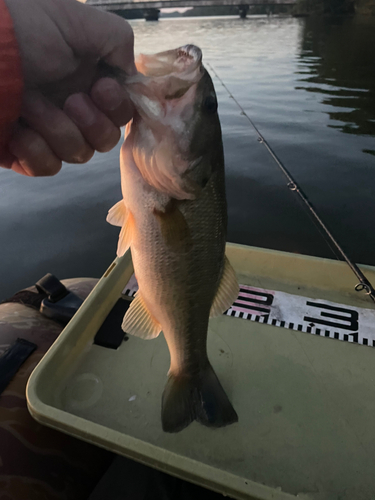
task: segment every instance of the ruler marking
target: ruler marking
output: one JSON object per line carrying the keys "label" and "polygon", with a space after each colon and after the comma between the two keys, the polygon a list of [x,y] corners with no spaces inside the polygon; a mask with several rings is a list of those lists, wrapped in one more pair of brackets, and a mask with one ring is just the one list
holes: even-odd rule
{"label": "ruler marking", "polygon": [[[241,284],[238,299],[223,313],[228,316],[257,322],[291,330],[304,332],[342,341],[375,347],[375,310],[330,302],[323,299],[313,299],[278,291],[264,290]],[[133,274],[122,293],[124,296],[134,297],[138,289],[137,283]],[[274,314],[285,319],[275,319]]]}

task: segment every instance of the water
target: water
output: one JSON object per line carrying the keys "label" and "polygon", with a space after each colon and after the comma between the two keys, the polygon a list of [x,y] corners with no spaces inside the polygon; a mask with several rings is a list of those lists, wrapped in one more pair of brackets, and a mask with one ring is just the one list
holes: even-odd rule
{"label": "water", "polygon": [[[157,23],[132,21],[136,39],[136,52],[154,52],[193,42],[202,48],[205,61],[211,64],[251,117],[313,203],[324,220],[355,262],[375,265],[375,235],[374,224],[375,202],[375,62],[373,50],[375,43],[375,21],[362,18],[304,19],[256,17],[245,20],[226,17],[164,20]],[[110,153],[97,155],[85,166],[66,166],[56,177],[35,179],[26,178],[5,170],[0,170],[0,238],[1,244],[0,275],[0,299],[11,295],[18,290],[33,283],[47,272],[52,272],[60,278],[101,275],[114,257],[119,231],[105,222],[107,210],[121,198],[118,163],[119,146]],[[332,253],[301,205],[287,188],[285,180],[224,88],[214,79],[218,94],[227,168],[227,191],[229,210],[229,240],[245,244],[332,258]]]}

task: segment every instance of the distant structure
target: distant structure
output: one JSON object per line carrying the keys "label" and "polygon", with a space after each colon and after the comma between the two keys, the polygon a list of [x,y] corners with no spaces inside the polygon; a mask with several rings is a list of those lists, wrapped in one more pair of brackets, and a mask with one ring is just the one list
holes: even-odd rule
{"label": "distant structure", "polygon": [[87,0],[87,4],[97,7],[101,9],[110,11],[123,10],[131,10],[138,9],[143,11],[146,20],[158,20],[159,14],[161,8],[170,8],[174,7],[179,8],[188,7],[224,5],[229,6],[237,6],[241,18],[246,18],[250,6],[261,6],[288,5],[292,5],[296,4],[297,0]]}

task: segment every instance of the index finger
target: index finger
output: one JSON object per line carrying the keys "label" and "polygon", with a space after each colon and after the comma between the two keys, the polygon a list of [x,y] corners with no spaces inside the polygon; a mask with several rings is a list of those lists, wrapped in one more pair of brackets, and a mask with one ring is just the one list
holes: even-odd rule
{"label": "index finger", "polygon": [[[63,4],[66,5],[66,14],[70,17],[70,22],[62,26],[65,38],[78,56],[84,56],[91,55],[98,59],[102,59],[110,65],[123,69],[129,75],[136,74],[136,69],[134,59],[134,36],[133,31],[129,23],[124,19],[118,15],[103,11],[97,9],[73,0],[64,0]],[[77,28],[71,30],[72,26]],[[69,29],[65,30],[66,25]]]}

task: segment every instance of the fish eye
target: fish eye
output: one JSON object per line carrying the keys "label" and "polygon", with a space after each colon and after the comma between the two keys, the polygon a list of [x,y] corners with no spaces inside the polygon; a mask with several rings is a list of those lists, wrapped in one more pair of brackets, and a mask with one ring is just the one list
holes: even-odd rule
{"label": "fish eye", "polygon": [[203,103],[203,106],[206,111],[213,114],[214,113],[216,113],[218,107],[218,103],[215,95],[209,94],[205,99]]}

